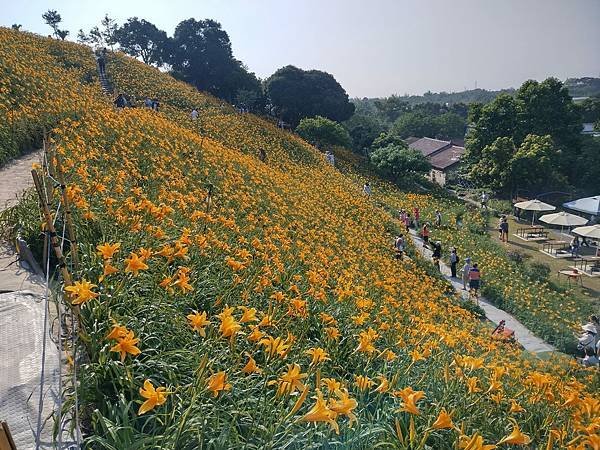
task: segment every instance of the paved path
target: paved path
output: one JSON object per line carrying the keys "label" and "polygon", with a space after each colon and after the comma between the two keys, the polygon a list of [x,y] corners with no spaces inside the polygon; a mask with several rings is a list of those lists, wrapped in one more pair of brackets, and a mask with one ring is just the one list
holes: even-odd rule
{"label": "paved path", "polygon": [[0,169],[0,211],[17,203],[20,195],[27,188],[33,186],[33,182],[31,174],[32,164],[36,163],[41,164],[41,152],[32,152],[9,163]]}
{"label": "paved path", "polygon": [[[55,308],[50,308],[49,317],[46,317],[45,282],[43,277],[29,270],[29,266],[20,260],[12,244],[0,241],[0,419],[7,422],[18,449],[35,449],[35,432],[37,425],[42,352],[45,320],[49,326],[52,319],[50,313]],[[49,331],[46,335],[46,358],[43,397],[44,401],[42,416],[44,423],[41,434],[40,448],[54,448],[52,443],[53,413],[60,394],[58,387],[60,375],[59,360],[59,352]],[[31,168],[33,163],[40,163],[41,156],[40,152],[33,152],[13,161],[0,169],[0,211],[16,204],[24,191],[32,186]]]}
{"label": "paved path", "polygon": [[[528,352],[537,353],[556,351],[556,348],[536,336],[530,331],[513,316],[491,304],[486,298],[479,297],[479,305],[485,312],[488,319],[497,325],[501,320],[505,320],[507,328],[514,330],[516,339]],[[440,260],[440,267],[442,274],[452,285],[465,301],[468,297],[468,292],[463,290],[462,280],[457,278],[452,278],[450,268]],[[432,252],[428,248],[424,248],[422,239],[417,234],[414,230],[411,230],[411,238],[417,250],[427,259],[431,259]]]}

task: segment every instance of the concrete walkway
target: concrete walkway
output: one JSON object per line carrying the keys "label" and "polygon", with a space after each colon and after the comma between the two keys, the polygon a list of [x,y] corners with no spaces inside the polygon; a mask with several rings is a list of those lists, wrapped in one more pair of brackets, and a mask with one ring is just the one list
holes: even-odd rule
{"label": "concrete walkway", "polygon": [[[479,297],[479,305],[485,312],[487,318],[492,322],[497,325],[501,320],[505,320],[505,326],[514,331],[516,340],[528,351],[534,353],[553,352],[557,349],[536,336],[515,318],[506,312],[496,307],[488,300],[483,297]],[[458,278],[452,278],[450,268],[440,260],[440,267],[442,275],[448,280],[465,301],[468,301],[468,291],[463,290],[462,280]],[[427,259],[431,259],[432,252],[429,248],[424,248],[422,239],[418,236],[415,230],[410,230],[410,235],[417,250]]]}
{"label": "concrete walkway", "polygon": [[[45,279],[38,273],[32,272],[28,264],[20,260],[12,243],[0,242],[0,419],[7,422],[18,449],[36,449],[35,435],[37,426],[44,333],[44,323],[51,330],[51,319],[50,310],[46,315]],[[49,330],[46,335],[46,350],[42,416],[43,425],[41,431],[40,448],[54,448],[52,441],[53,415],[60,393],[59,386],[60,372],[59,359],[60,355],[53,336]],[[24,191],[32,186],[31,168],[33,163],[41,163],[41,152],[35,152],[26,155],[8,164],[0,169],[0,211],[16,204]]]}

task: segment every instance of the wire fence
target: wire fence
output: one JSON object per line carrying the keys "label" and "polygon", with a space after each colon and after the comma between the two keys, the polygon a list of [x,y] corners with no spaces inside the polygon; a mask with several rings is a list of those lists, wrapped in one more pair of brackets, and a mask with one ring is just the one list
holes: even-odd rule
{"label": "wire fence", "polygon": [[[71,285],[71,273],[78,266],[77,246],[64,178],[58,157],[49,146],[45,136],[43,146],[43,163],[41,169],[31,171],[38,197],[44,226],[44,271],[45,275],[43,329],[39,390],[37,412],[35,423],[35,450],[43,448],[44,427],[49,418],[54,420],[53,434],[54,448],[61,449],[77,449],[82,447],[82,436],[79,412],[78,381],[79,359],[77,355],[79,320],[79,309],[64,296],[61,289],[51,289],[62,284],[66,287]],[[43,417],[47,391],[46,380],[48,345],[56,345],[58,349],[58,394],[54,402],[52,417]],[[51,303],[56,309],[56,326],[50,324],[50,313]],[[65,245],[70,249],[69,258],[65,257]]]}

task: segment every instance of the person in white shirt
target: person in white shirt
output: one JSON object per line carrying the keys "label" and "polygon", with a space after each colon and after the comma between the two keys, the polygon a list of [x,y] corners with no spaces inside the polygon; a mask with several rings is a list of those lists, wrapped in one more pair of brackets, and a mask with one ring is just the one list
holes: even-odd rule
{"label": "person in white shirt", "polygon": [[469,276],[471,268],[472,268],[471,264],[471,260],[469,257],[465,258],[465,263],[463,266],[462,270],[463,290],[466,290],[467,283],[469,282]]}
{"label": "person in white shirt", "polygon": [[191,118],[192,120],[196,120],[197,119],[199,115],[198,111],[194,108],[191,113]]}

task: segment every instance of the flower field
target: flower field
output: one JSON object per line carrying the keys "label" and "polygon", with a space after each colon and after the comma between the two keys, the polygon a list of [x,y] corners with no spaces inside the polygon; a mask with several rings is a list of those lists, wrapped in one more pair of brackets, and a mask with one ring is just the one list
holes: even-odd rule
{"label": "flower field", "polygon": [[[421,211],[421,223],[426,220],[431,224],[435,224],[435,211],[440,210],[443,215],[443,227],[438,229],[434,226],[431,232],[431,239],[443,241],[445,255],[449,255],[450,247],[455,246],[463,264],[465,257],[470,256],[473,261],[478,263],[483,273],[482,293],[502,309],[511,313],[536,334],[562,351],[572,353],[576,344],[572,333],[578,333],[582,324],[586,322],[589,316],[597,312],[591,300],[583,301],[570,292],[557,290],[546,282],[530,278],[520,265],[510,260],[505,249],[492,241],[487,234],[487,220],[477,211],[466,208],[464,204],[452,199],[413,193],[404,193],[381,181],[372,180],[376,192],[375,200],[382,203],[392,215],[399,209],[413,210],[416,205]],[[456,216],[460,216],[461,224],[457,227]]]}
{"label": "flower field", "polygon": [[[64,295],[81,309],[81,337],[78,351],[80,415],[88,449],[290,448],[488,449],[498,447],[597,449],[600,445],[600,408],[597,373],[560,358],[544,361],[524,356],[518,348],[489,339],[490,327],[465,310],[444,284],[410,261],[396,262],[391,251],[391,233],[397,226],[388,213],[360,194],[355,175],[341,173],[329,166],[316,149],[258,117],[236,114],[232,108],[132,59],[112,54],[106,68],[116,88],[140,100],[147,95],[161,99],[161,113],[134,107],[117,112],[96,86],[91,50],[0,28],[0,113],[19,127],[0,126],[11,138],[0,150],[10,157],[45,127],[65,171],[80,251],[80,265]],[[192,123],[188,110],[198,106],[201,118]],[[389,193],[393,200],[416,200],[401,193]],[[268,155],[264,163],[257,156],[261,147]],[[31,210],[29,220],[40,222],[37,212]]]}

